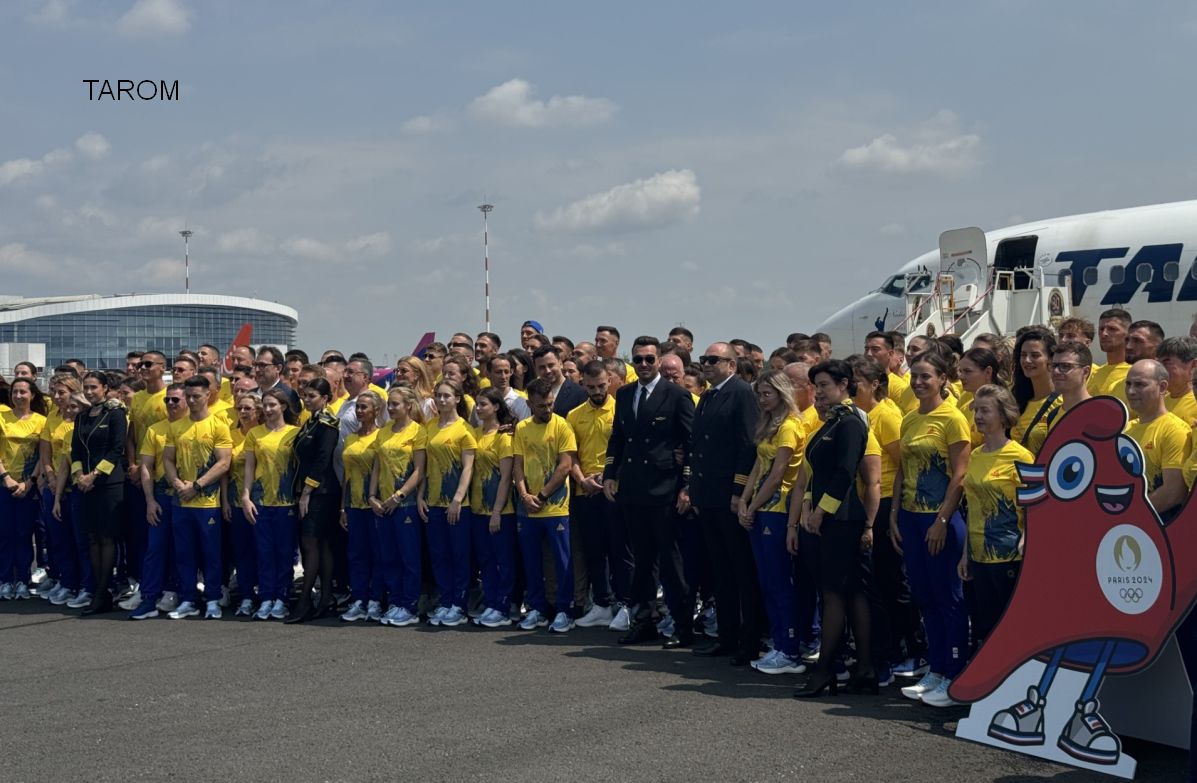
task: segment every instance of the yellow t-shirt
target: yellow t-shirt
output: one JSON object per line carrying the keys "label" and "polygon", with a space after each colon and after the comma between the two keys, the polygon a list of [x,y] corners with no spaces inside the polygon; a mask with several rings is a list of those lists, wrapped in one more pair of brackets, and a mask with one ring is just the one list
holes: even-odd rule
{"label": "yellow t-shirt", "polygon": [[1178,416],[1188,425],[1193,426],[1197,419],[1197,399],[1191,391],[1188,391],[1180,397],[1173,397],[1170,395],[1165,395],[1165,403],[1168,411]]}
{"label": "yellow t-shirt", "polygon": [[373,447],[379,432],[377,428],[368,434],[352,433],[345,438],[342,453],[345,486],[344,501],[344,508],[369,509],[369,483],[374,461],[374,452]]}
{"label": "yellow t-shirt", "polygon": [[903,415],[896,403],[889,399],[885,399],[876,404],[868,414],[870,434],[875,438],[880,448],[881,466],[881,499],[892,497],[897,465],[883,447],[900,441]]}
{"label": "yellow t-shirt", "polygon": [[[541,424],[531,417],[522,421],[516,427],[513,445],[513,456],[522,457],[526,488],[529,494],[537,495],[548,482],[557,468],[560,454],[578,451],[573,431],[562,417],[552,413],[549,423]],[[569,516],[569,481],[564,481],[547,499],[539,511],[529,513],[525,508],[520,513],[533,518]]]}
{"label": "yellow t-shirt", "polygon": [[155,422],[167,419],[165,400],[166,387],[153,394],[146,390],[135,392],[129,412],[130,423],[133,429],[134,443],[140,444],[144,438],[149,426]]}
{"label": "yellow t-shirt", "polygon": [[887,398],[896,405],[901,406],[909,389],[910,384],[908,379],[892,372],[888,374]]}
{"label": "yellow t-shirt", "polygon": [[984,437],[976,427],[973,406],[974,396],[972,392],[964,392],[956,401],[957,406],[964,416],[969,425],[970,431],[970,439],[972,447],[977,448],[983,441]]}
{"label": "yellow t-shirt", "polygon": [[1017,506],[1016,492],[1021,483],[1015,467],[1016,463],[1032,464],[1035,456],[1012,438],[1000,449],[990,452],[979,449],[972,450],[964,482],[964,488],[967,505],[968,552],[971,560],[982,563],[1008,562],[1020,559],[1018,543],[1025,526],[1024,511]]}
{"label": "yellow t-shirt", "polygon": [[923,513],[936,512],[944,501],[950,480],[949,445],[969,442],[968,425],[952,400],[945,400],[927,415],[916,411],[904,416],[901,427],[901,462],[903,477],[901,508],[908,511]]}
{"label": "yellow t-shirt", "polygon": [[1163,471],[1167,469],[1183,469],[1190,453],[1192,428],[1175,414],[1169,412],[1145,424],[1138,419],[1131,420],[1125,430],[1125,434],[1136,441],[1143,453],[1145,461],[1144,474],[1149,491],[1153,491],[1161,486],[1163,481]]}
{"label": "yellow t-shirt", "polygon": [[[50,443],[51,451],[51,464],[56,472],[60,474],[64,471],[69,475],[70,469],[70,454],[74,425],[74,421],[65,421],[59,415],[56,426],[47,433],[44,427],[41,439]],[[67,481],[63,491],[69,491],[71,487],[71,482]],[[47,426],[52,419],[48,418]]]}
{"label": "yellow t-shirt", "polygon": [[236,428],[237,418],[236,412],[231,402],[219,399],[209,406],[209,413],[220,418],[229,426],[230,430]]}
{"label": "yellow t-shirt", "polygon": [[806,444],[805,425],[798,416],[788,415],[781,423],[776,431],[770,438],[760,441],[756,447],[756,460],[754,469],[757,473],[758,479],[754,494],[758,492],[772,470],[777,453],[782,448],[790,448],[791,452],[780,484],[769,499],[759,506],[758,510],[762,512],[786,513],[789,495],[801,465]]}
{"label": "yellow t-shirt", "polygon": [[151,424],[144,437],[139,448],[139,456],[144,457],[152,457],[154,461],[153,471],[151,475],[155,494],[173,496],[175,492],[166,479],[163,454],[169,439],[169,431],[173,423],[166,419]]}
{"label": "yellow t-shirt", "polygon": [[245,435],[243,450],[247,453],[252,452],[255,457],[254,483],[250,490],[251,500],[258,506],[280,507],[289,506],[296,502],[293,489],[297,467],[297,461],[294,454],[294,443],[300,428],[293,425],[286,425],[273,432],[264,425],[258,425]]}
{"label": "yellow t-shirt", "polygon": [[49,413],[47,415],[40,434],[40,441],[52,442],[52,432],[60,426],[63,422],[63,418],[57,407],[51,404]]}
{"label": "yellow t-shirt", "polygon": [[[412,459],[415,441],[422,427],[415,421],[409,421],[407,425],[396,432],[392,422],[381,428],[373,446],[376,458],[379,462],[379,472],[378,493],[380,497],[385,498],[401,489],[410,477],[414,469],[414,464]],[[416,505],[416,493],[412,492],[402,503],[403,507]]]}
{"label": "yellow t-shirt", "polygon": [[[459,487],[463,466],[462,457],[465,452],[473,452],[476,448],[476,442],[468,424],[460,417],[444,427],[435,419],[424,425],[419,432],[414,443],[414,450],[426,452],[426,501],[429,506],[447,509]],[[466,496],[462,505],[467,506],[470,500]]]}
{"label": "yellow t-shirt", "polygon": [[1107,364],[1099,366],[1091,375],[1087,387],[1090,394],[1094,396],[1114,396],[1126,403],[1125,380],[1130,368],[1130,363],[1123,362],[1118,364]]}
{"label": "yellow t-shirt", "polygon": [[[222,419],[211,414],[199,421],[184,417],[168,429],[168,446],[174,446],[176,473],[181,480],[194,482],[217,462],[216,449],[232,449],[233,445],[229,429]],[[198,493],[189,501],[181,501],[176,497],[176,503],[185,508],[215,508],[219,506],[220,482],[209,479],[209,483],[199,489]]]}
{"label": "yellow t-shirt", "polygon": [[[497,498],[501,477],[501,460],[513,458],[513,436],[509,433],[492,432],[484,433],[476,427],[473,431],[476,441],[475,458],[471,481],[470,499],[471,510],[476,514],[489,517],[492,513],[494,504]],[[514,489],[510,488],[501,514],[514,514],[513,498]]]}
{"label": "yellow t-shirt", "polygon": [[234,401],[234,397],[230,380],[228,377],[222,377],[220,383],[219,400],[226,402],[231,407]]}
{"label": "yellow t-shirt", "polygon": [[0,457],[6,470],[15,481],[21,482],[34,471],[39,458],[39,446],[42,431],[46,423],[46,416],[32,411],[25,419],[21,419],[11,410],[0,412]]}
{"label": "yellow t-shirt", "polygon": [[638,382],[638,377],[633,365],[625,362],[625,383],[630,384]]}
{"label": "yellow t-shirt", "polygon": [[801,412],[801,417],[805,427],[805,434],[808,438],[819,430],[823,423],[815,406],[812,404]]}
{"label": "yellow t-shirt", "polygon": [[602,406],[597,407],[591,404],[589,400],[576,407],[567,414],[566,419],[574,433],[577,445],[579,467],[584,477],[602,473],[605,465],[607,448],[613,424],[615,405],[614,397],[609,394]]}
{"label": "yellow t-shirt", "polygon": [[1062,402],[1062,397],[1058,396],[1045,411],[1024,441],[1023,437],[1039,412],[1047,398],[1043,397],[1030,400],[1021,415],[1018,421],[1010,431],[1010,436],[1012,440],[1018,441],[1034,454],[1038,454],[1048,434],[1048,419],[1054,409],[1059,407]]}

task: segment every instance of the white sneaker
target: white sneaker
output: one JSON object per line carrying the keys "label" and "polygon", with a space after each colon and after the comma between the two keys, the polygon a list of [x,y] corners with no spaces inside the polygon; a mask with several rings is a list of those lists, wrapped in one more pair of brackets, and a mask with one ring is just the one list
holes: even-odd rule
{"label": "white sneaker", "polygon": [[601,607],[595,604],[585,615],[577,620],[575,624],[578,627],[585,628],[605,626],[609,626],[613,622],[614,616],[610,607]]}
{"label": "white sneaker", "polygon": [[119,607],[124,610],[128,611],[132,611],[138,608],[141,604],[142,600],[140,590],[138,589],[130,593],[129,597],[119,602]]}
{"label": "white sneaker", "polygon": [[381,603],[376,600],[372,600],[367,603],[366,618],[368,622],[379,622],[382,617]]}
{"label": "white sneaker", "polygon": [[82,590],[71,600],[67,601],[66,606],[72,609],[80,609],[88,607],[91,604],[93,597],[92,593],[86,590]]}
{"label": "white sneaker", "polygon": [[205,619],[222,619],[222,609],[219,601],[207,601],[206,610],[204,616]]}
{"label": "white sneaker", "polygon": [[630,614],[628,608],[624,605],[620,605],[618,610],[607,627],[609,631],[622,632],[627,632],[630,628]]}
{"label": "white sneaker", "polygon": [[165,591],[162,596],[157,602],[156,607],[159,611],[168,612],[172,612],[178,607],[179,603],[177,593],[170,591]]}
{"label": "white sneaker", "polygon": [[920,701],[923,694],[933,690],[938,686],[942,678],[939,674],[929,672],[914,685],[901,688],[901,692],[905,697],[913,700]]}
{"label": "white sneaker", "polygon": [[[47,571],[43,568],[40,567],[33,570],[30,580],[31,584],[39,586],[47,579]],[[54,580],[50,580],[52,585]]]}
{"label": "white sneaker", "polygon": [[926,691],[921,696],[921,701],[925,704],[935,707],[946,707],[955,706],[959,704],[949,697],[948,690],[952,681],[947,678],[942,678],[933,690]]}
{"label": "white sneaker", "polygon": [[256,613],[254,613],[253,618],[259,620],[266,620],[270,619],[273,602],[271,601],[262,601]]}
{"label": "white sneaker", "polygon": [[250,617],[254,614],[252,599],[246,598],[241,601],[235,613],[235,616],[239,616]]}
{"label": "white sneaker", "polygon": [[170,619],[178,620],[199,615],[199,610],[191,601],[184,601],[179,604],[175,610],[171,611],[168,615]]}

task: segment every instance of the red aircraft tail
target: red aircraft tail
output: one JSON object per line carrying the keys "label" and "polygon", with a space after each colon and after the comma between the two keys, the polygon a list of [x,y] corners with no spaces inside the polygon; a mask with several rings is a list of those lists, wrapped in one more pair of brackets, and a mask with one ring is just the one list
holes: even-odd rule
{"label": "red aircraft tail", "polygon": [[252,325],[248,323],[242,325],[226,352],[223,362],[223,373],[231,373],[235,365],[235,360],[233,352],[234,347],[239,346],[250,346],[252,337]]}

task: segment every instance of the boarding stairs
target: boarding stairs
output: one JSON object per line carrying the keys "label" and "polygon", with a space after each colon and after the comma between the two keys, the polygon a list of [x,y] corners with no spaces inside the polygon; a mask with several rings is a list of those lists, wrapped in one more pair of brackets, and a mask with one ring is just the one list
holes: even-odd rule
{"label": "boarding stairs", "polygon": [[986,333],[1013,335],[1019,328],[1035,324],[1056,325],[1070,314],[1071,291],[1069,278],[1064,280],[1065,285],[1048,285],[1040,268],[993,270],[991,266],[987,286],[982,292],[974,281],[956,285],[956,275],[950,271],[937,273],[932,287],[906,294],[906,317],[897,328],[908,336],[956,334],[967,347],[976,335]]}

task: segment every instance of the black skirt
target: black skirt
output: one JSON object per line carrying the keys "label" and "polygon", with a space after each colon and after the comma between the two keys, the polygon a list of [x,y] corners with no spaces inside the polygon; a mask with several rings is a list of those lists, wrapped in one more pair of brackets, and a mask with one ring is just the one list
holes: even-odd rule
{"label": "black skirt", "polygon": [[864,587],[868,553],[862,552],[861,540],[865,527],[864,521],[838,520],[827,516],[820,527],[819,562],[819,582],[821,590],[851,595]]}
{"label": "black skirt", "polygon": [[315,494],[310,496],[307,514],[300,521],[301,535],[323,539],[330,537],[334,532],[340,521],[341,507],[341,499],[340,492]]}
{"label": "black skirt", "polygon": [[89,535],[100,538],[120,538],[124,525],[124,482],[95,485],[90,492],[78,492],[80,523],[82,530]]}

